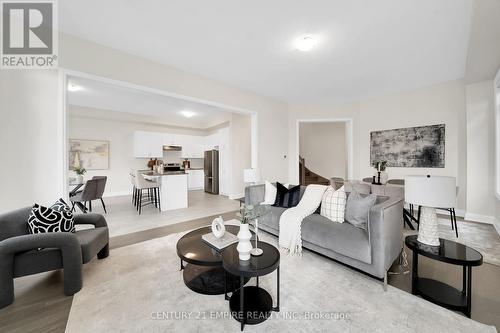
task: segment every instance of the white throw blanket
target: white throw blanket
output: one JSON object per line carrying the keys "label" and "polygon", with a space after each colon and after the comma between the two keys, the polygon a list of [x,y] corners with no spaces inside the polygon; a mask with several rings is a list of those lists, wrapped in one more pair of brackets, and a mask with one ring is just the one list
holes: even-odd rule
{"label": "white throw blanket", "polygon": [[321,203],[322,197],[327,187],[323,185],[308,185],[300,201],[297,206],[288,209],[284,211],[280,218],[279,225],[279,243],[280,249],[285,251],[291,254],[298,253],[300,254],[302,250],[301,225],[304,218],[314,213]]}

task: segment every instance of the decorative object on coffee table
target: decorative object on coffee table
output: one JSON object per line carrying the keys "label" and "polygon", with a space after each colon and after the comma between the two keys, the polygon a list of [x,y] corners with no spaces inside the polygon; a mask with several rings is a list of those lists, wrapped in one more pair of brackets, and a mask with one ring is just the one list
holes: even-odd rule
{"label": "decorative object on coffee table", "polygon": [[[225,272],[222,266],[222,260],[221,251],[217,250],[202,240],[202,236],[211,232],[211,227],[207,226],[189,232],[180,238],[177,244],[177,253],[180,259],[180,269],[183,270],[183,276],[185,285],[192,290],[198,293],[210,295],[219,295],[224,293],[224,278]],[[228,290],[233,290],[239,287],[239,279],[228,274],[227,285]],[[230,223],[238,223],[238,220],[230,220],[225,224],[226,233],[236,234],[240,228],[236,225],[230,225]]]}
{"label": "decorative object on coffee table", "polygon": [[239,259],[245,261],[250,259],[250,251],[252,250],[252,246],[250,240],[252,235],[251,234],[249,228],[249,224],[247,223],[241,223],[239,232],[238,232],[237,236],[239,240],[237,245],[237,249],[239,254]]}
{"label": "decorative object on coffee table", "polygon": [[212,222],[211,229],[213,234],[216,238],[220,238],[224,236],[225,230],[224,222],[221,216],[218,216],[220,217],[214,219]]}
{"label": "decorative object on coffee table", "polygon": [[[417,235],[412,235],[405,238],[405,243],[407,247],[413,251],[412,274],[412,294],[421,296],[425,299],[446,308],[464,313],[467,317],[471,318],[472,280],[472,267],[479,266],[483,263],[483,256],[477,251],[465,245],[445,239],[439,239],[439,247],[430,247],[422,243],[417,240]],[[435,260],[454,265],[458,265],[463,267],[462,282],[462,291],[441,282],[433,279],[418,277],[418,254]]]}
{"label": "decorative object on coffee table", "polygon": [[[244,238],[240,248],[240,243],[238,246],[238,251],[243,254],[240,257],[241,260],[248,260],[250,255],[258,256],[262,254],[262,250],[258,248],[258,219],[271,211],[267,205],[247,205],[243,204],[240,208],[240,212],[237,215],[241,223],[241,225],[253,223],[254,230],[256,235],[255,240],[255,248],[252,247],[250,242],[250,248],[247,256],[246,250],[248,250],[248,246]],[[238,237],[240,236],[238,233]]]}
{"label": "decorative object on coffee table", "polygon": [[[235,243],[222,251],[223,263],[223,268],[227,271],[228,275],[240,276],[240,288],[233,292],[230,299],[225,292],[226,297],[229,301],[231,314],[235,319],[241,323],[241,330],[243,330],[245,324],[255,325],[262,322],[269,318],[272,311],[279,312],[280,300],[280,284],[279,271],[280,255],[278,249],[267,243],[261,241],[260,245],[263,251],[263,255],[256,257],[251,257],[248,264],[240,261],[238,252]],[[273,301],[269,292],[259,287],[259,277],[272,273],[275,269],[277,273],[277,304],[273,308]],[[246,279],[256,277],[256,286],[245,286]]]}
{"label": "decorative object on coffee table", "polygon": [[418,241],[429,246],[439,246],[438,222],[435,208],[451,207],[455,207],[456,199],[456,177],[434,176],[426,175],[428,176],[407,176],[405,179],[405,201],[422,207],[419,222],[419,230]]}

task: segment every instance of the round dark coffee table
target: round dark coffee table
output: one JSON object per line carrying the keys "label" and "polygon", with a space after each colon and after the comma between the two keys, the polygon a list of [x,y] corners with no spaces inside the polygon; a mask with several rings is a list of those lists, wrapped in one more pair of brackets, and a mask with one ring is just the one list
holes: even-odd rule
{"label": "round dark coffee table", "polygon": [[[471,317],[472,277],[472,267],[479,266],[483,263],[483,256],[476,250],[465,245],[452,241],[440,238],[440,245],[435,247],[428,246],[417,241],[417,235],[413,235],[405,237],[405,243],[407,247],[413,251],[412,274],[412,294],[421,296],[425,299],[439,305],[449,309],[463,312],[467,317]],[[463,267],[463,279],[461,291],[442,282],[432,279],[418,277],[418,254],[432,259],[454,265],[458,265]]]}
{"label": "round dark coffee table", "polygon": [[[239,276],[240,280],[240,288],[233,292],[229,300],[231,313],[234,318],[241,323],[241,331],[246,323],[251,325],[260,323],[264,321],[271,315],[271,311],[279,311],[280,293],[279,272],[280,254],[278,250],[270,244],[263,242],[259,242],[259,248],[263,249],[263,254],[259,256],[251,256],[250,260],[246,261],[241,261],[235,244],[231,245],[224,249],[222,253],[223,259],[223,268],[227,271],[227,275]],[[277,270],[277,304],[274,308],[271,295],[265,290],[259,287],[259,277]],[[256,286],[244,286],[248,278],[256,277]]]}
{"label": "round dark coffee table", "polygon": [[[183,277],[185,285],[192,290],[198,293],[210,295],[217,295],[225,293],[225,286],[229,291],[233,291],[239,288],[240,281],[239,277],[231,275],[227,277],[227,285],[225,282],[225,271],[222,266],[222,257],[220,252],[206,243],[202,239],[202,235],[206,234],[211,232],[211,227],[203,227],[185,234],[177,243],[177,253],[180,259],[180,269],[183,270]],[[239,230],[239,226],[225,225],[226,231],[236,235]],[[188,265],[183,265],[185,261]]]}

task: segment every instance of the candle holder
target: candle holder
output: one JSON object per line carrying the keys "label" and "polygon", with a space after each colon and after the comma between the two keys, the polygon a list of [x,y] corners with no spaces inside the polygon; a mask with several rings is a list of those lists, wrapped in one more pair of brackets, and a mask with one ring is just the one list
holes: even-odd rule
{"label": "candle holder", "polygon": [[263,254],[263,250],[259,248],[258,247],[258,219],[255,219],[255,228],[254,226],[255,232],[255,246],[250,252],[251,255],[254,256],[259,256]]}

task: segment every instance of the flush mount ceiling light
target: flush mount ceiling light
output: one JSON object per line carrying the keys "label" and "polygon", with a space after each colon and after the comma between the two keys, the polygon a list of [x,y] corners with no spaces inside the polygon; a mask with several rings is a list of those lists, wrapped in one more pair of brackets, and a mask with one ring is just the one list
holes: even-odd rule
{"label": "flush mount ceiling light", "polygon": [[315,36],[311,35],[307,35],[301,37],[296,40],[295,45],[296,49],[303,52],[307,52],[313,49],[317,44],[317,39]]}
{"label": "flush mount ceiling light", "polygon": [[84,89],[82,87],[72,83],[68,84],[67,90],[71,92],[74,92],[79,91]]}
{"label": "flush mount ceiling light", "polygon": [[186,117],[189,118],[190,118],[196,115],[196,113],[191,111],[185,110],[186,111],[181,111],[181,114]]}

